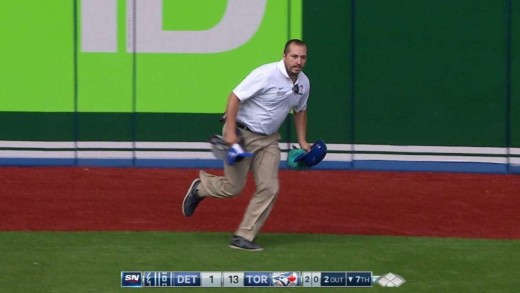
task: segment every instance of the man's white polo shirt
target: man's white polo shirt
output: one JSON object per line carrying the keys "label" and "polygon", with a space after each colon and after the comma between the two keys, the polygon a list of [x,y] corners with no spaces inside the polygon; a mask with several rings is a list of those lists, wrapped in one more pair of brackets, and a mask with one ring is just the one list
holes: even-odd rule
{"label": "man's white polo shirt", "polygon": [[[306,75],[302,72],[299,73],[297,81],[293,84],[286,70],[283,60],[281,61],[263,65],[253,70],[233,91],[241,102],[237,116],[237,121],[245,125],[254,132],[270,135],[277,132],[290,110],[298,112],[306,110],[310,87],[310,82]],[[297,85],[297,94],[292,90],[295,85]]]}

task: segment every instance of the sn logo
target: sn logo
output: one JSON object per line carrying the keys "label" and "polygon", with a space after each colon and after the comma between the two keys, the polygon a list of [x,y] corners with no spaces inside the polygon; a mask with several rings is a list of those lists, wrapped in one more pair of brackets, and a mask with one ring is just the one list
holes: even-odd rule
{"label": "sn logo", "polygon": [[[226,10],[220,21],[213,27],[204,31],[166,31],[162,29],[162,8],[163,0],[126,0],[127,17],[126,26],[127,41],[126,52],[159,53],[214,53],[228,51],[239,47],[246,42],[255,34],[263,19],[267,0],[228,0]],[[81,5],[81,51],[86,52],[117,52],[117,0],[82,0]]]}
{"label": "sn logo", "polygon": [[130,282],[139,282],[140,278],[140,276],[139,275],[129,274],[131,275],[126,275],[125,277],[125,281]]}
{"label": "sn logo", "polygon": [[124,287],[142,287],[141,280],[141,276],[142,278],[141,272],[122,272],[121,275],[121,286]]}

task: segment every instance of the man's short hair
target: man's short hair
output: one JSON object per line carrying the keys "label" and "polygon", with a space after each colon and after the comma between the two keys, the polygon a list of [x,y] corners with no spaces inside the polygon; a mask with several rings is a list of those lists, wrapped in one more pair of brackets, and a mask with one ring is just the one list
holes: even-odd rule
{"label": "man's short hair", "polygon": [[284,48],[284,55],[288,53],[290,45],[293,44],[301,46],[307,46],[306,43],[299,39],[291,39],[287,41]]}

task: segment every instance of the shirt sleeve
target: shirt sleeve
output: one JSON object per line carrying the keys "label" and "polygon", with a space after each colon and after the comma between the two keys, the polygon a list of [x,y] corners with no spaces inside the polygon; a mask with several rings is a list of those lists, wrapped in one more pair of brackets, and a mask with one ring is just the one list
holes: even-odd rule
{"label": "shirt sleeve", "polygon": [[267,79],[266,75],[258,70],[253,70],[232,92],[238,97],[240,101],[244,101],[264,91],[267,85]]}

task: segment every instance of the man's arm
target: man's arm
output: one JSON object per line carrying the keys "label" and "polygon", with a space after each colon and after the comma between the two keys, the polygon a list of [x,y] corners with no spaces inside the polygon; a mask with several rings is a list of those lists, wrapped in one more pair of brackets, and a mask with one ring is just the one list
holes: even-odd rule
{"label": "man's arm", "polygon": [[236,95],[232,91],[228,97],[228,101],[225,114],[225,118],[226,122],[225,121],[224,136],[224,140],[227,144],[232,145],[239,141],[238,137],[236,133],[236,119],[240,103],[240,101]]}
{"label": "man's arm", "polygon": [[300,148],[305,149],[303,150],[309,151],[311,146],[307,141],[306,138],[307,118],[307,114],[305,110],[298,112],[294,112],[294,117],[295,125],[298,141]]}

